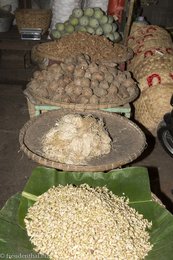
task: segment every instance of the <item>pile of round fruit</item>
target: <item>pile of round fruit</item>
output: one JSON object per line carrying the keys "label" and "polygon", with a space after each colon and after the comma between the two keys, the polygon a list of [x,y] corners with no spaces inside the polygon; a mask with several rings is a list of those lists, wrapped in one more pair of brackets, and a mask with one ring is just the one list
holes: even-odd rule
{"label": "pile of round fruit", "polygon": [[55,28],[56,29],[53,29],[51,33],[54,39],[58,39],[65,35],[72,33],[75,31],[82,32],[87,32],[91,34],[102,35],[106,36],[108,39],[114,42],[118,42],[122,39],[118,31],[117,33],[118,27],[113,17],[109,15],[106,15],[104,11],[98,7],[92,8],[89,7],[84,9],[78,8],[73,9],[72,13],[68,20],[63,23],[56,23]]}
{"label": "pile of round fruit", "polygon": [[85,54],[80,54],[73,57],[69,57],[59,64],[55,64],[48,66],[46,70],[38,71],[35,72],[33,77],[29,84],[27,89],[35,95],[35,96],[42,97],[55,102],[59,102],[80,104],[90,104],[94,105],[103,104],[126,104],[123,102],[134,97],[137,91],[137,87],[135,81],[131,78],[131,74],[127,71],[123,71],[123,72],[116,68],[116,64],[108,62],[99,62],[101,63],[92,62],[89,56]]}

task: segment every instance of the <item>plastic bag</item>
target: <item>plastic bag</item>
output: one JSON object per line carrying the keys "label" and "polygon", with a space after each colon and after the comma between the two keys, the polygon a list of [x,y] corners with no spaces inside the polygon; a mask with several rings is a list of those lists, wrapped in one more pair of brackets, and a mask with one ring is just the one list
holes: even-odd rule
{"label": "plastic bag", "polygon": [[18,7],[18,0],[0,0],[0,7],[6,6],[9,5],[11,6],[11,10],[10,10],[13,14],[14,12]]}
{"label": "plastic bag", "polygon": [[83,2],[83,6],[84,8],[89,7],[99,7],[106,12],[107,12],[108,0],[84,0]]}
{"label": "plastic bag", "polygon": [[68,20],[70,15],[71,15],[73,9],[76,8],[82,8],[82,0],[53,0],[52,7],[52,16],[51,29],[53,29],[54,28],[56,23],[58,22],[62,22],[63,23],[67,20]]}

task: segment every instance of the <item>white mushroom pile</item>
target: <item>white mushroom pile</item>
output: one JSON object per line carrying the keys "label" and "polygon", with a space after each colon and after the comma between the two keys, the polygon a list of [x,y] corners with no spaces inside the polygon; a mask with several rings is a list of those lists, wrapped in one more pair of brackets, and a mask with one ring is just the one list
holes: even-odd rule
{"label": "white mushroom pile", "polygon": [[101,156],[110,152],[111,148],[111,139],[108,133],[105,128],[102,120],[94,117],[90,115],[83,116],[79,114],[67,114],[61,118],[55,124],[43,137],[42,142],[42,149],[46,158],[57,161],[62,163],[79,165],[84,164],[86,165],[88,160],[92,159],[92,158]]}
{"label": "white mushroom pile", "polygon": [[76,56],[67,58],[59,64],[53,64],[49,66],[46,70],[38,71],[34,73],[33,77],[28,85],[28,87],[36,96],[40,96],[46,98],[55,102],[76,103],[81,104],[104,104],[110,103],[117,104],[128,98],[133,97],[136,91],[136,85],[135,81],[131,78],[131,74],[127,71],[121,71],[117,68],[115,63],[109,62],[92,62],[89,56],[85,54],[79,54]]}
{"label": "white mushroom pile", "polygon": [[125,198],[116,196],[105,187],[90,188],[86,183],[78,187],[71,185],[53,187],[39,197],[33,206],[29,208],[28,212],[25,218],[26,229],[31,241],[35,247],[35,251],[48,256],[52,260],[68,259],[79,260],[103,260],[107,259],[124,260],[140,260],[145,258],[152,247],[149,241],[150,237],[148,231],[152,224],[134,209],[128,206],[128,202]]}

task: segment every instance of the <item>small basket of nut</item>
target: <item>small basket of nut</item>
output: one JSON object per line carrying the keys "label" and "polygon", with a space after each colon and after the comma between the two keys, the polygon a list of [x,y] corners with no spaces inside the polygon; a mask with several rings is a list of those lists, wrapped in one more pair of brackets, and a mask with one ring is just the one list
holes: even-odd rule
{"label": "small basket of nut", "polygon": [[15,13],[16,22],[18,29],[19,30],[25,28],[41,28],[43,34],[48,30],[50,23],[52,14],[51,10],[47,9],[17,9]]}

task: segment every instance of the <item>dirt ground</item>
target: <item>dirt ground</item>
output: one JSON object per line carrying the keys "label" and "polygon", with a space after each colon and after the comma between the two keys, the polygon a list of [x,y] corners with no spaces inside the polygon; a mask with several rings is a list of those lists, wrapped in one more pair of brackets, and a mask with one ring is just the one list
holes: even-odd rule
{"label": "dirt ground", "polygon": [[[29,116],[25,96],[24,98],[23,91],[26,85],[4,84],[0,84],[0,195],[0,207],[2,207],[6,200],[13,194],[22,190],[33,169],[38,165],[29,159],[20,150],[18,138],[19,132],[23,125],[29,120]],[[162,148],[157,139],[147,136],[147,140],[148,146],[143,154],[134,162],[130,165],[146,166],[148,169],[150,177],[151,189],[161,200],[172,213],[173,211],[173,160]]]}

